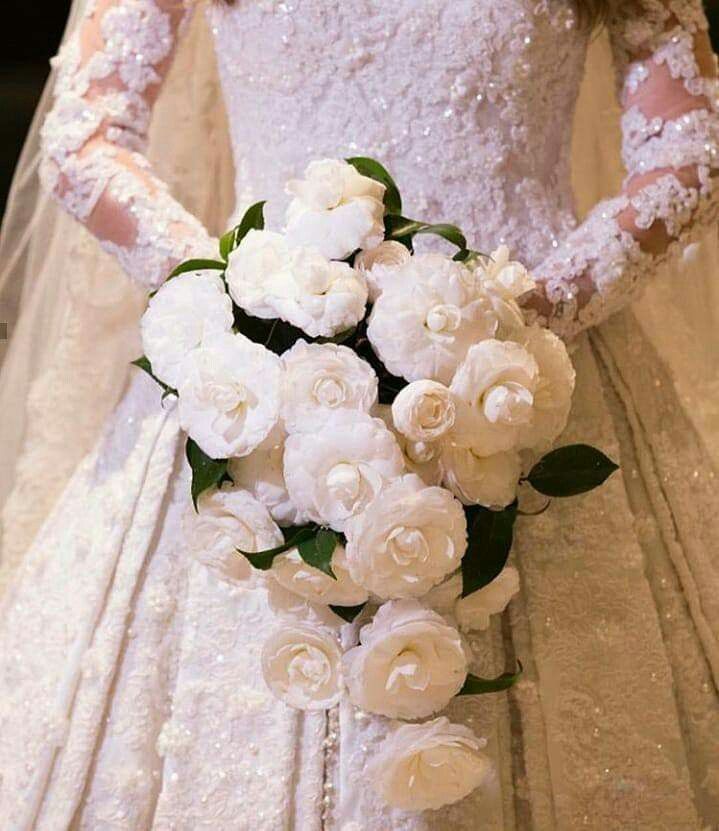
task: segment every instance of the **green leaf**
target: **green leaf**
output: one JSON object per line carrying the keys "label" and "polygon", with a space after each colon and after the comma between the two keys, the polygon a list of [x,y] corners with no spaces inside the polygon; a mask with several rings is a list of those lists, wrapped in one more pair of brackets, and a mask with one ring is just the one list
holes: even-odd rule
{"label": "green leaf", "polygon": [[519,679],[523,671],[522,663],[518,661],[518,668],[514,673],[506,672],[493,679],[485,679],[469,674],[465,682],[458,695],[478,695],[502,691],[511,688]]}
{"label": "green leaf", "polygon": [[373,159],[366,157],[353,157],[345,160],[350,164],[361,174],[381,183],[385,186],[384,202],[386,214],[392,214],[401,213],[402,207],[402,203],[400,193],[398,187],[389,173],[380,163]]}
{"label": "green leaf", "polygon": [[226,267],[226,263],[220,261],[208,259],[190,259],[178,265],[170,274],[167,279],[171,279],[184,273],[196,271],[211,270],[215,270],[224,271]]}
{"label": "green leaf", "polygon": [[194,506],[197,511],[197,500],[202,493],[210,488],[217,486],[227,475],[228,459],[215,460],[210,457],[189,437],[186,446],[186,457],[192,471],[191,493]]}
{"label": "green leaf", "polygon": [[312,341],[316,343],[329,343],[340,344],[344,343],[354,336],[357,331],[357,327],[355,326],[340,332],[331,337],[320,337],[312,338]]}
{"label": "green leaf", "polygon": [[356,606],[342,606],[330,605],[330,609],[337,615],[349,623],[352,623],[364,608],[366,604],[364,603]]}
{"label": "green leaf", "polygon": [[238,554],[245,556],[255,568],[262,570],[267,570],[271,568],[274,558],[279,555],[297,546],[308,539],[311,539],[317,532],[317,525],[308,525],[304,526],[299,526],[288,529],[283,529],[283,535],[286,541],[280,545],[273,548],[257,552],[250,552],[237,549]]}
{"label": "green leaf", "polygon": [[219,239],[219,247],[220,255],[226,264],[229,255],[234,248],[237,229],[237,226],[226,233]]}
{"label": "green leaf", "polygon": [[495,579],[505,566],[512,546],[514,525],[517,514],[517,500],[499,512],[480,506],[470,506],[465,508],[468,531],[468,546],[461,565],[463,584],[462,596],[464,597],[481,588]]}
{"label": "green leaf", "polygon": [[264,227],[264,218],[263,209],[266,202],[261,201],[252,205],[246,210],[240,223],[230,230],[225,233],[220,239],[219,246],[221,256],[226,262],[231,252],[237,247],[251,229],[262,230]]}
{"label": "green leaf", "polygon": [[404,242],[411,241],[416,234],[431,234],[439,236],[457,247],[462,252],[467,251],[467,242],[465,236],[459,228],[455,225],[447,223],[431,224],[411,219],[398,215],[387,215],[385,219],[385,231],[387,238]]}
{"label": "green leaf", "polygon": [[131,364],[141,369],[149,375],[163,390],[162,400],[169,395],[177,395],[177,391],[159,380],[153,373],[151,364],[147,357],[143,355],[139,358],[131,362]]}
{"label": "green leaf", "polygon": [[562,447],[550,452],[534,465],[526,479],[536,490],[545,495],[553,497],[567,497],[587,492],[599,486],[614,472],[618,469],[618,465],[594,447],[583,444],[576,444]]}
{"label": "green leaf", "polygon": [[297,547],[301,557],[307,564],[316,568],[336,580],[331,566],[332,556],[338,542],[338,536],[333,530],[321,527],[313,537],[300,543]]}

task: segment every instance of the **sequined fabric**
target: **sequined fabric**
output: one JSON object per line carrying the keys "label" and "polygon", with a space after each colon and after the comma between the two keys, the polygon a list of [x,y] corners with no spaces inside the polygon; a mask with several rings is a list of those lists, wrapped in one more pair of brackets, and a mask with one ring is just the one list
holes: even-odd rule
{"label": "sequined fabric", "polygon": [[[453,701],[450,715],[484,736],[496,770],[490,785],[449,808],[419,816],[386,809],[369,786],[364,768],[391,724],[343,704],[328,714],[298,714],[273,699],[262,682],[258,654],[263,632],[276,622],[264,589],[228,588],[190,560],[181,533],[182,514],[191,509],[176,413],[145,377],[134,377],[94,452],[85,460],[33,545],[0,610],[0,819],[13,829],[223,829],[320,831],[537,830],[681,831],[711,827],[719,813],[719,712],[715,686],[719,671],[719,575],[712,555],[719,543],[719,526],[713,519],[715,476],[690,426],[676,410],[662,366],[622,313],[576,346],[578,385],[571,424],[562,441],[586,441],[621,459],[623,474],[586,498],[556,503],[541,517],[519,521],[515,555],[523,588],[505,616],[473,639],[478,673],[492,676],[521,657],[525,677],[511,694]],[[269,222],[279,222],[286,198],[281,185],[312,157],[363,154],[378,156],[396,175],[410,214],[458,222],[478,249],[506,242],[546,280],[552,306],[547,323],[570,335],[623,305],[668,250],[650,256],[616,220],[631,201],[641,229],[660,221],[682,242],[713,215],[715,111],[688,46],[705,24],[698,2],[647,2],[644,15],[611,22],[620,77],[630,94],[640,94],[658,66],[700,103],[677,119],[665,112],[626,108],[624,154],[629,171],[661,171],[646,187],[599,206],[576,228],[569,179],[570,125],[589,39],[562,0],[377,2],[373,0],[239,0],[231,9],[217,3],[210,9],[236,162],[237,214],[254,199],[269,198]],[[89,227],[139,284],[153,287],[179,258],[211,249],[212,240],[151,170],[141,153],[154,96],[189,14],[176,0],[93,0],[80,34],[64,52],[56,106],[45,128],[44,179],[69,212]],[[581,309],[574,296],[576,278],[588,272],[597,292]],[[675,176],[675,166],[696,167],[697,182],[688,186]],[[650,57],[635,58],[640,44],[650,44]]]}

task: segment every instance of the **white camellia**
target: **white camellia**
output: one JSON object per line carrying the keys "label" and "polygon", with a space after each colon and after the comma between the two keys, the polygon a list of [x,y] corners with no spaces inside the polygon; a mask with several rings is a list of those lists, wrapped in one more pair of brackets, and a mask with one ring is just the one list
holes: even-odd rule
{"label": "white camellia", "polygon": [[506,566],[495,579],[485,586],[463,598],[459,598],[454,607],[454,613],[460,628],[464,631],[484,630],[489,627],[491,615],[503,612],[512,598],[519,590],[519,572],[512,566]]}
{"label": "white camellia", "polygon": [[233,323],[232,301],[225,291],[221,278],[215,274],[205,272],[201,274],[189,273],[179,275],[163,284],[151,299],[141,321],[141,331],[144,353],[152,365],[153,374],[161,381],[176,389],[181,377],[180,369],[182,362],[190,352],[201,344],[208,334],[231,331]]}
{"label": "white camellia", "polygon": [[441,438],[455,425],[456,410],[452,393],[447,387],[435,381],[421,380],[411,383],[400,391],[392,405],[392,414],[395,428],[413,442],[433,442]]}
{"label": "white camellia", "polygon": [[360,630],[360,645],[345,652],[343,666],[351,702],[366,711],[394,718],[413,719],[425,717],[444,708],[463,686],[468,670],[468,655],[461,635],[439,615],[413,599],[391,601],[380,607],[371,623]]}
{"label": "white camellia", "polygon": [[486,746],[486,741],[478,738],[467,726],[450,723],[445,716],[425,723],[401,725],[384,740],[370,765],[369,774],[374,787],[388,805],[406,811],[435,810],[445,805],[455,803],[486,782],[492,770],[488,757],[480,751]]}
{"label": "white camellia", "polygon": [[539,368],[535,359],[524,347],[515,342],[490,339],[472,346],[456,373],[450,387],[458,401],[468,406],[469,410],[461,413],[463,429],[455,432],[455,441],[459,443],[470,442],[475,451],[484,456],[519,448],[521,430],[533,420],[534,395],[539,382]]}
{"label": "white camellia", "polygon": [[379,404],[375,409],[377,417],[381,418],[395,437],[404,458],[405,465],[409,471],[418,475],[428,485],[439,485],[442,480],[442,473],[440,464],[441,442],[415,442],[410,440],[396,429],[392,416],[392,411],[389,405]]}
{"label": "white camellia", "polygon": [[291,248],[285,237],[274,232],[262,230],[251,230],[230,255],[226,275],[229,292],[237,304],[251,315],[266,319],[280,318],[302,329],[312,337],[331,337],[356,325],[364,315],[367,298],[367,287],[363,276],[344,262],[331,262],[318,249],[310,247]]}
{"label": "white camellia", "polygon": [[501,296],[508,300],[517,298],[535,288],[536,283],[524,265],[517,261],[511,261],[509,249],[506,245],[500,245],[491,255],[490,260],[483,267],[484,278],[489,286]]}
{"label": "white camellia", "polygon": [[182,427],[208,456],[218,459],[249,454],[267,437],[279,418],[281,369],[279,358],[260,345],[239,334],[224,333],[208,337],[202,346],[191,352],[182,364],[178,406],[179,420]]}
{"label": "white camellia", "polygon": [[416,597],[423,595],[459,566],[467,546],[465,514],[461,504],[445,488],[427,487],[417,475],[408,474],[387,485],[361,512],[350,519],[345,526],[347,541],[347,562],[352,578],[381,599]]}
{"label": "white camellia", "polygon": [[371,366],[348,347],[334,344],[309,344],[301,340],[282,356],[283,373],[283,397],[281,413],[285,426],[289,432],[306,431],[320,428],[325,419],[335,411],[351,409],[369,413],[377,399],[377,378]]}
{"label": "white camellia", "polygon": [[287,184],[287,192],[294,197],[288,207],[286,233],[292,246],[314,246],[328,259],[342,260],[359,248],[370,248],[380,243],[384,236],[384,185],[359,173],[354,166],[343,160],[325,159],[311,162],[305,170],[304,178],[292,180]]}
{"label": "white camellia", "polygon": [[242,556],[237,551],[257,552],[275,547],[283,543],[283,535],[270,516],[266,508],[247,492],[227,483],[220,488],[206,491],[198,498],[197,513],[188,511],[184,521],[184,531],[193,556],[224,580],[232,582],[248,580],[254,573],[248,559]]}
{"label": "white camellia", "polygon": [[342,411],[333,413],[327,420],[320,431],[291,434],[286,441],[284,460],[284,475],[290,497],[295,505],[313,521],[331,526],[334,530],[342,532],[349,518],[363,509],[376,495],[386,483],[398,477],[403,471],[403,459],[395,438],[382,421],[360,412]]}
{"label": "white camellia", "polygon": [[290,247],[283,235],[267,230],[252,229],[245,236],[240,243],[229,255],[225,275],[229,292],[234,302],[251,315],[265,319],[272,319],[279,316],[274,303],[274,297],[283,279],[279,276],[287,271],[290,261]]}
{"label": "white camellia", "polygon": [[385,286],[394,281],[399,273],[399,267],[405,264],[412,255],[405,245],[393,240],[384,240],[374,248],[360,251],[355,258],[354,267],[364,275],[367,283],[370,302],[374,303],[382,292]]}
{"label": "white camellia", "polygon": [[467,267],[441,254],[429,253],[411,257],[398,271],[396,279],[384,289],[374,305],[369,320],[367,332],[371,344],[389,371],[410,381],[430,379],[448,384],[472,344],[494,336],[499,323],[489,299],[481,290],[481,283]]}
{"label": "white camellia", "polygon": [[465,447],[448,442],[442,444],[440,462],[443,483],[466,505],[479,504],[487,507],[502,508],[514,501],[521,472],[521,463],[519,455],[513,452],[499,453],[484,457],[470,447]]}
{"label": "white camellia", "polygon": [[264,679],[267,685],[276,696],[294,708],[305,710],[318,710],[330,708],[339,700],[342,691],[341,654],[336,637],[330,632],[306,624],[294,624],[280,628],[270,635],[263,646],[261,660]]}
{"label": "white camellia", "polygon": [[250,454],[241,458],[233,458],[229,460],[228,473],[236,485],[248,491],[269,510],[271,516],[281,526],[302,525],[307,519],[299,512],[290,499],[284,479],[283,467],[284,446],[286,435],[278,423],[263,442]]}
{"label": "white camellia", "polygon": [[536,327],[524,329],[520,342],[486,340],[471,347],[455,375],[450,388],[459,402],[466,405],[461,414],[461,429],[455,431],[454,441],[459,444],[470,444],[475,451],[485,456],[509,450],[549,446],[565,426],[571,403],[575,374],[564,344],[550,331]]}
{"label": "white camellia", "polygon": [[331,566],[335,579],[318,569],[311,566],[304,561],[296,548],[274,558],[269,574],[281,585],[287,589],[314,603],[339,606],[357,606],[368,601],[368,591],[356,583],[350,575],[344,546],[338,544],[332,556]]}

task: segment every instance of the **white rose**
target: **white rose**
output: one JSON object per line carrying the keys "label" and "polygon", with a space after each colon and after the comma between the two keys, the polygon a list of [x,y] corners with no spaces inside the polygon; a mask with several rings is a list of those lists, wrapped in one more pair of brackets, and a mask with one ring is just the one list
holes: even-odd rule
{"label": "white rose", "polygon": [[269,510],[271,516],[281,526],[300,525],[307,521],[290,500],[284,479],[283,464],[285,434],[278,423],[264,441],[249,455],[241,458],[233,458],[229,460],[228,473],[236,485],[248,491]]}
{"label": "white rose", "polygon": [[214,458],[249,455],[268,435],[279,418],[281,376],[280,359],[263,347],[238,334],[225,333],[207,339],[203,345],[189,354],[182,365],[178,407],[180,424],[207,455]]}
{"label": "white rose", "polygon": [[496,578],[487,585],[463,598],[458,599],[454,608],[454,613],[460,627],[463,631],[484,630],[489,627],[491,615],[503,612],[512,598],[519,590],[519,574],[516,568],[509,566],[504,568]]}
{"label": "white rose", "polygon": [[403,473],[402,455],[394,437],[380,420],[358,412],[346,411],[333,414],[325,423],[321,432],[299,433],[289,436],[286,442],[284,460],[284,472],[289,494],[294,504],[314,522],[330,525],[335,530],[342,531],[347,520],[366,506],[387,482]]}
{"label": "white rose", "polygon": [[442,478],[440,462],[441,454],[441,442],[417,442],[410,440],[396,429],[393,421],[391,407],[382,404],[375,407],[377,416],[382,419],[388,428],[393,434],[399,446],[404,458],[405,465],[409,471],[418,475],[428,485],[440,485]]}
{"label": "white rose", "polygon": [[254,572],[248,559],[239,554],[237,550],[252,552],[267,550],[283,543],[283,536],[266,509],[246,491],[225,484],[221,488],[204,492],[198,499],[198,512],[188,512],[184,521],[184,532],[193,556],[210,569],[218,576],[228,581],[241,581],[249,579]]}
{"label": "white rose", "polygon": [[393,240],[385,240],[374,248],[360,251],[355,258],[354,267],[365,276],[368,288],[370,302],[374,303],[382,292],[385,286],[396,280],[399,273],[399,267],[405,264],[412,255],[405,245]]}
{"label": "white rose", "polygon": [[288,205],[286,234],[292,245],[317,247],[328,259],[343,260],[357,249],[372,247],[380,243],[384,236],[384,185],[360,174],[353,166],[342,160],[326,159],[311,162],[306,169],[304,179],[290,180],[286,191],[295,198]]}
{"label": "white rose", "polygon": [[437,487],[427,487],[417,475],[408,474],[387,485],[367,507],[348,521],[345,527],[347,542],[347,561],[352,578],[381,599],[422,596],[459,566],[466,549],[466,521],[463,507],[447,490]]}
{"label": "white rose", "polygon": [[341,653],[335,636],[329,632],[308,625],[294,624],[277,629],[266,641],[263,647],[261,658],[264,680],[273,693],[292,707],[304,710],[326,709],[338,702],[342,691],[341,666]]}
{"label": "white rose", "polygon": [[229,292],[236,304],[253,316],[271,320],[279,316],[274,302],[274,294],[282,280],[281,275],[286,272],[290,262],[290,246],[282,235],[272,231],[251,229],[237,247],[230,253],[225,274]]}
{"label": "white rose", "polygon": [[502,508],[514,501],[521,472],[521,462],[518,454],[513,452],[499,453],[484,457],[472,449],[447,442],[442,445],[440,461],[443,477],[443,482],[465,505],[478,504],[488,507]]}
{"label": "white rose", "polygon": [[346,652],[343,661],[344,674],[352,703],[366,711],[394,718],[412,719],[425,717],[444,708],[463,686],[468,670],[468,657],[461,635],[438,614],[424,607],[415,600],[396,600],[381,606],[371,623],[360,630],[360,645]]}
{"label": "white rose", "polygon": [[366,589],[356,583],[350,575],[344,547],[338,544],[333,552],[331,566],[336,579],[309,565],[303,560],[296,548],[274,558],[270,574],[283,587],[314,603],[339,606],[357,606],[367,601],[368,595]]}
{"label": "white rose", "polygon": [[486,782],[491,770],[489,758],[480,751],[486,744],[486,740],[478,739],[471,730],[463,725],[453,724],[444,716],[431,721],[421,724],[402,725],[384,740],[370,765],[369,774],[376,790],[388,805],[406,811],[432,810],[458,801]]}
{"label": "white rose", "polygon": [[529,447],[548,446],[559,434],[566,424],[574,385],[574,370],[563,343],[547,329],[526,328],[519,342],[487,340],[470,348],[466,358],[457,371],[450,388],[459,401],[468,407],[461,414],[462,429],[455,431],[455,442],[469,444],[482,455]]}
{"label": "white rose", "polygon": [[177,389],[181,377],[180,368],[182,362],[190,352],[201,344],[207,335],[230,331],[233,324],[232,303],[219,276],[206,272],[202,274],[190,273],[182,274],[166,282],[151,299],[141,321],[141,331],[144,353],[152,365],[153,374],[167,385]]}
{"label": "white rose", "polygon": [[435,381],[422,380],[411,383],[400,391],[392,405],[392,414],[395,427],[410,440],[416,442],[433,442],[445,435],[454,426],[456,411],[452,393],[447,387]]}
{"label": "white rose", "polygon": [[410,381],[429,378],[448,384],[471,344],[494,336],[499,323],[488,298],[481,290],[480,283],[467,267],[440,254],[431,253],[414,256],[400,268],[396,280],[386,287],[373,306],[367,332],[371,344],[389,371]]}
{"label": "white rose", "polygon": [[351,409],[369,413],[377,399],[377,378],[372,367],[348,347],[334,344],[309,344],[301,340],[281,357],[284,370],[281,414],[288,431],[292,432],[318,429],[329,415],[336,410]]}

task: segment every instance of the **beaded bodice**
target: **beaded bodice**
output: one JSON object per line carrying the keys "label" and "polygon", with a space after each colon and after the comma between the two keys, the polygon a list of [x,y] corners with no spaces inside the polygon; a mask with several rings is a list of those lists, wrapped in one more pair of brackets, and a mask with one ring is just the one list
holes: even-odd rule
{"label": "beaded bodice", "polygon": [[474,0],[423,0],[335,2],[320,0],[263,1],[212,5],[209,10],[236,158],[238,201],[242,204],[269,196],[268,213],[279,228],[284,206],[283,182],[300,172],[311,158],[362,155],[377,157],[391,170],[407,200],[406,212],[461,225],[477,249],[490,250],[503,240],[528,261],[537,264],[553,241],[563,238],[573,222],[569,170],[572,113],[582,74],[587,35],[579,29],[567,0],[510,0],[504,3],[479,3]]}

